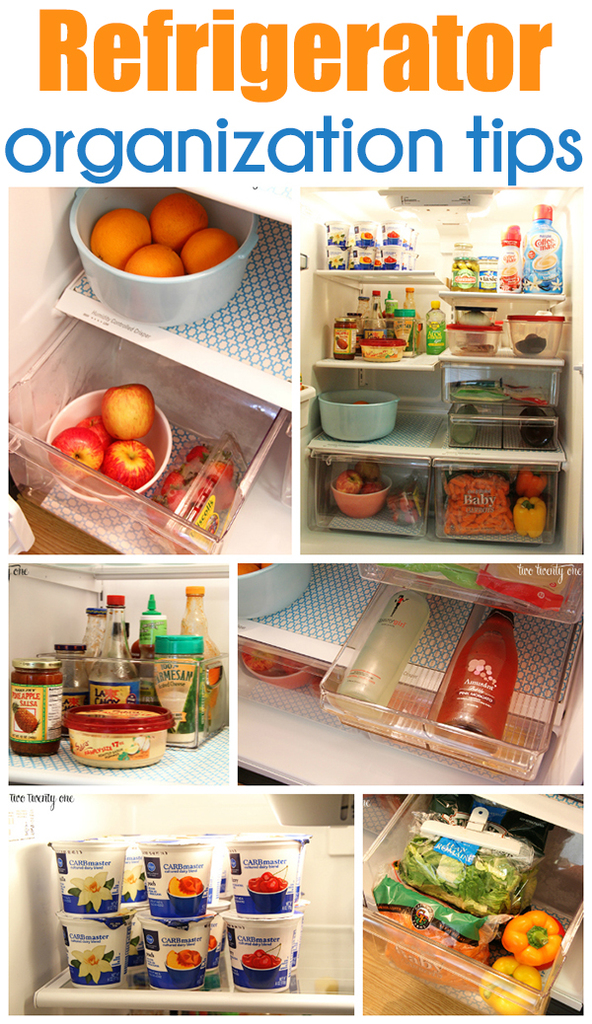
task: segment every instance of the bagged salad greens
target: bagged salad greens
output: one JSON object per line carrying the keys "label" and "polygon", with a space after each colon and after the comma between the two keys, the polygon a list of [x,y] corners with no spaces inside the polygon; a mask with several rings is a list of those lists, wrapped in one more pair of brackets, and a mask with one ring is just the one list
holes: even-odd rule
{"label": "bagged salad greens", "polygon": [[535,889],[539,860],[532,844],[521,835],[521,851],[518,855],[478,846],[479,832],[468,830],[466,842],[457,843],[421,834],[421,825],[428,819],[443,820],[438,814],[417,813],[414,834],[408,843],[398,866],[401,880],[421,893],[429,895],[477,916],[521,913],[531,902]]}

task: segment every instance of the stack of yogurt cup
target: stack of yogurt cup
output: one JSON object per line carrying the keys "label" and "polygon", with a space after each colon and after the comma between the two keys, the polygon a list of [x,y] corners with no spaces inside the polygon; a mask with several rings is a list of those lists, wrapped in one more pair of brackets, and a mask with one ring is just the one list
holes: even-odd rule
{"label": "stack of yogurt cup", "polygon": [[228,841],[228,848],[235,910],[223,914],[226,924],[226,933],[235,990],[247,991],[258,990],[287,991],[297,964],[304,908],[300,898],[301,880],[305,848],[311,836],[288,834],[240,833]]}
{"label": "stack of yogurt cup", "polygon": [[138,915],[143,934],[146,967],[150,986],[157,989],[194,990],[204,987],[206,972],[217,970],[223,940],[223,921],[221,915],[231,904],[219,899],[224,865],[225,846],[217,836],[178,836],[154,839],[139,843],[142,852],[149,908]]}
{"label": "stack of yogurt cup", "polygon": [[65,944],[72,983],[91,989],[95,986],[119,987],[125,985],[127,972],[130,965],[130,947],[138,957],[136,941],[131,948],[133,914],[145,900],[140,867],[140,852],[135,842],[124,836],[74,841],[54,841],[49,844],[55,854],[62,895],[62,910],[57,913]]}

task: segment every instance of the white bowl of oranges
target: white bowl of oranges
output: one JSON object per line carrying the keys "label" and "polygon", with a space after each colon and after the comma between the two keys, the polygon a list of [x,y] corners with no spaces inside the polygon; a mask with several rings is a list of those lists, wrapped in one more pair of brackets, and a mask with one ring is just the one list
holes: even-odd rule
{"label": "white bowl of oranges", "polygon": [[135,321],[166,327],[199,322],[227,304],[240,287],[250,254],[257,242],[258,217],[254,214],[218,201],[177,190],[130,188],[117,189],[96,187],[78,190],[70,213],[70,230],[92,289],[99,299],[117,313]]}

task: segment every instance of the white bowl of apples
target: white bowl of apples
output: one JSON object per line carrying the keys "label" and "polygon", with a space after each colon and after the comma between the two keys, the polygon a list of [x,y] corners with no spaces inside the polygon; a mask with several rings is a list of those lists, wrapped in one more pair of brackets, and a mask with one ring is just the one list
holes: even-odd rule
{"label": "white bowl of apples", "polygon": [[60,468],[70,480],[85,482],[84,490],[62,483],[67,490],[90,501],[101,501],[101,491],[113,497],[124,497],[107,484],[102,489],[100,481],[92,480],[83,467],[91,468],[137,493],[148,490],[165,469],[170,458],[172,446],[172,433],[168,421],[160,409],[156,407],[150,390],[144,384],[127,384],[87,393],[77,398],[64,407],[51,423],[47,435],[47,443],[80,463],[81,469],[66,467],[65,460],[60,460]]}
{"label": "white bowl of apples", "polygon": [[384,507],[392,482],[390,478],[380,472],[380,468],[376,463],[368,462],[358,462],[353,469],[348,469],[340,473],[331,485],[333,496],[340,510],[346,515],[353,518],[366,518],[375,515]]}

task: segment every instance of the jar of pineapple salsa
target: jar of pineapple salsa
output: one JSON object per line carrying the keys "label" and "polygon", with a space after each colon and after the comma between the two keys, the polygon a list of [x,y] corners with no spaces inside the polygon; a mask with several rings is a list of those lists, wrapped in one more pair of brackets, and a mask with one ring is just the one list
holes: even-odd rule
{"label": "jar of pineapple salsa", "polygon": [[62,661],[51,658],[17,659],[12,661],[10,700],[10,746],[13,752],[32,756],[50,755],[57,752],[60,745],[62,713]]}

